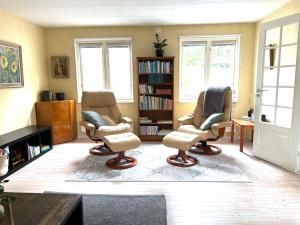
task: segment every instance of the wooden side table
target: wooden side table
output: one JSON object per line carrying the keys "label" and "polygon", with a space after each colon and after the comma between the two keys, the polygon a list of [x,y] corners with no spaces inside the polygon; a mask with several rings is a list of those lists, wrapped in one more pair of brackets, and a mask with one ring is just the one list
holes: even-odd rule
{"label": "wooden side table", "polygon": [[251,141],[253,142],[254,124],[253,122],[249,121],[247,121],[239,119],[232,119],[231,136],[231,143],[235,142],[234,141],[234,125],[235,125],[239,126],[241,130],[240,135],[240,152],[243,152],[244,138],[244,133],[245,128],[250,128],[251,130]]}

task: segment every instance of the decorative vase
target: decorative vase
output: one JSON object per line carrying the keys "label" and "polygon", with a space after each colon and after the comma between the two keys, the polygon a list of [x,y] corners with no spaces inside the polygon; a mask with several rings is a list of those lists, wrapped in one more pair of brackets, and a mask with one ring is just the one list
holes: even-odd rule
{"label": "decorative vase", "polygon": [[63,92],[59,93],[60,92],[56,93],[56,99],[60,101],[63,100],[64,100],[65,97]]}
{"label": "decorative vase", "polygon": [[164,53],[164,50],[162,49],[156,49],[155,52],[157,57],[163,57]]}

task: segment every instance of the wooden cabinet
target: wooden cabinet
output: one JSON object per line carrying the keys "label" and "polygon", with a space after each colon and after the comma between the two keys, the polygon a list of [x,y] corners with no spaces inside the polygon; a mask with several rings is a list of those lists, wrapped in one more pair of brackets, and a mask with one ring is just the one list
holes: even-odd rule
{"label": "wooden cabinet", "polygon": [[76,107],[76,100],[65,100],[63,101],[55,101],[41,102],[37,102],[36,105],[37,125],[48,125],[52,126],[53,142],[55,144],[73,141],[77,136],[77,130]]}
{"label": "wooden cabinet", "polygon": [[137,57],[138,65],[139,99],[139,115],[140,139],[144,141],[161,141],[163,137],[172,131],[173,129],[174,83],[174,57]]}

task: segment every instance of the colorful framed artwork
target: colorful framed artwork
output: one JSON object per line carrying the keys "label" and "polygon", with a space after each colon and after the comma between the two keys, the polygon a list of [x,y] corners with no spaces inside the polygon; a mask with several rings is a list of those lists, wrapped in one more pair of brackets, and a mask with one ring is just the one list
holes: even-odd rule
{"label": "colorful framed artwork", "polygon": [[65,56],[52,56],[51,59],[52,77],[59,78],[68,78],[69,76],[69,58]]}
{"label": "colorful framed artwork", "polygon": [[22,55],[21,46],[19,45],[3,41],[0,41],[0,88],[19,87],[23,87],[24,85],[23,73],[22,62]]}

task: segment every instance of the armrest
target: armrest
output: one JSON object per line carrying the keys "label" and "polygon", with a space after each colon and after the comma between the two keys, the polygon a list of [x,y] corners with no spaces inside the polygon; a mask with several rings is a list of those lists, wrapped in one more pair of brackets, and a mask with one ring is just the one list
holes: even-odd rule
{"label": "armrest", "polygon": [[96,127],[91,123],[87,121],[80,121],[80,125],[82,126],[87,130],[89,130],[90,134],[93,134],[94,135],[96,131]]}
{"label": "armrest", "polygon": [[223,136],[224,135],[224,131],[221,132],[220,129],[224,128],[225,129],[227,127],[231,127],[232,123],[231,121],[223,121],[225,122],[220,122],[216,123],[211,126],[212,133],[217,136],[221,136],[219,135]]}
{"label": "armrest", "polygon": [[178,125],[180,126],[188,124],[193,124],[193,116],[189,115],[188,116],[184,116],[177,119]]}
{"label": "armrest", "polygon": [[133,120],[131,118],[123,116],[123,117],[120,118],[120,122],[122,123],[126,123],[130,125],[133,131],[134,129]]}

